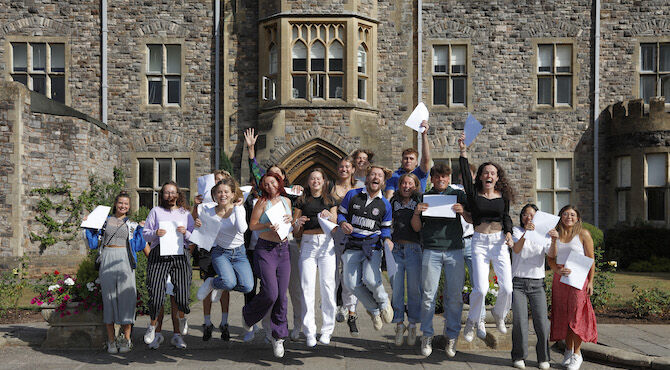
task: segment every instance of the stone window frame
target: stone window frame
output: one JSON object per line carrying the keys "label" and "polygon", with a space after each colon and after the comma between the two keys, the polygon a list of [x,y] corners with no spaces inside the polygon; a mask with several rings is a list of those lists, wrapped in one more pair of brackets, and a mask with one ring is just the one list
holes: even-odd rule
{"label": "stone window frame", "polygon": [[[144,39],[138,44],[139,50],[139,54],[142,55],[142,62],[140,66],[140,94],[141,100],[140,111],[147,112],[159,112],[167,110],[169,111],[173,110],[182,111],[186,108],[185,99],[186,92],[185,89],[185,82],[188,70],[185,61],[186,50],[184,38],[166,37],[149,37]],[[162,44],[165,51],[165,45],[180,45],[180,102],[177,104],[173,103],[167,104],[167,86],[165,86],[166,81],[165,74],[162,70],[161,75],[164,84],[163,89],[164,90],[163,101],[161,104],[149,104],[148,99],[148,81],[149,75],[148,71],[149,57],[148,45],[153,45],[156,44]],[[164,53],[163,58],[163,66],[164,68],[168,56]]]}
{"label": "stone window frame", "polygon": [[[174,152],[170,153],[148,152],[135,152],[130,155],[132,169],[131,170],[130,182],[132,190],[131,194],[132,200],[132,205],[134,209],[138,209],[140,204],[139,193],[154,191],[153,202],[154,206],[158,204],[157,201],[158,192],[162,184],[158,184],[159,178],[158,173],[159,169],[157,163],[158,159],[171,159],[171,180],[176,182],[176,164],[175,160],[180,159],[189,159],[189,187],[180,187],[181,190],[190,192],[186,194],[187,202],[190,202],[190,196],[197,193],[197,182],[195,168],[196,159],[197,159],[196,153],[190,152]],[[140,173],[139,159],[154,159],[153,172],[153,187],[139,187]]]}
{"label": "stone window frame", "polygon": [[[661,226],[670,225],[670,152],[668,152],[666,148],[648,148],[644,150],[642,158],[643,160],[643,170],[644,177],[643,182],[644,212],[644,220],[653,224]],[[665,154],[665,181],[666,181],[665,185],[659,186],[649,186],[648,183],[649,178],[648,167],[648,154]],[[648,206],[649,202],[648,191],[651,189],[657,189],[661,190],[664,197],[664,220],[649,220],[649,208]]]}
{"label": "stone window frame", "polygon": [[[553,212],[548,213],[556,214],[561,209],[557,206],[556,199],[556,193],[565,192],[569,192],[569,200],[568,204],[574,204],[576,187],[575,172],[575,162],[574,153],[570,152],[542,152],[533,154],[532,178],[533,184],[533,195],[536,205],[540,206],[538,197],[538,193],[548,192],[552,192],[552,206]],[[552,173],[552,188],[537,188],[538,164],[538,160],[547,160],[549,159],[553,160]],[[570,188],[556,188],[556,161],[568,159],[571,161],[570,170]]]}
{"label": "stone window frame", "polygon": [[[13,81],[13,50],[12,43],[24,43],[28,44],[43,43],[47,44],[46,51],[47,55],[45,59],[46,67],[43,73],[46,79],[45,84],[45,92],[47,97],[51,98],[50,80],[49,76],[54,75],[63,76],[64,80],[64,100],[63,104],[71,106],[71,92],[69,88],[69,84],[71,60],[71,47],[68,37],[56,36],[14,36],[10,35],[6,37],[5,44],[6,56],[5,60],[8,67],[5,71],[6,81]],[[64,73],[51,73],[49,59],[51,51],[48,44],[64,44]],[[31,48],[27,46],[27,63],[30,64]],[[35,73],[31,71],[29,66],[27,66],[27,71],[18,73],[21,74],[30,75]],[[33,90],[27,84],[28,90]]]}
{"label": "stone window frame", "polygon": [[[575,111],[577,106],[577,86],[579,81],[580,69],[577,58],[579,52],[577,38],[564,37],[559,38],[539,38],[531,39],[532,55],[531,85],[532,97],[532,107],[533,111]],[[556,73],[553,69],[547,76],[552,76],[552,104],[538,104],[538,78],[545,73],[539,73],[538,68],[539,45],[545,45],[548,44],[554,44],[554,64],[555,62],[555,45],[571,45],[571,49],[572,53],[571,58],[571,87],[570,104],[560,104],[556,103],[556,92],[557,94],[555,79]]]}
{"label": "stone window frame", "polygon": [[[424,77],[430,80],[429,86],[428,107],[431,111],[438,112],[462,112],[467,111],[473,100],[473,95],[474,91],[472,77],[474,69],[472,61],[473,46],[470,39],[459,39],[446,38],[442,39],[432,39],[425,42],[427,51],[429,54],[424,63],[424,69],[427,73],[424,72]],[[450,101],[451,74],[448,67],[446,73],[435,73],[433,68],[434,54],[434,48],[437,46],[448,46],[451,50],[451,46],[466,46],[466,73],[460,76],[466,76],[466,99],[465,104],[452,104]],[[438,76],[449,78],[447,104],[445,105],[440,104],[434,105],[434,78]]]}
{"label": "stone window frame", "polygon": [[[630,197],[632,185],[632,163],[633,157],[629,154],[622,154],[614,157],[615,173],[616,178],[614,187],[616,204],[617,216],[616,218],[618,222],[625,222],[629,221]],[[627,166],[628,174],[627,183],[622,178],[622,163],[625,158],[627,158],[628,162]]]}
{"label": "stone window frame", "polygon": [[[654,37],[648,36],[644,37],[638,37],[633,53],[633,71],[634,79],[632,89],[632,96],[641,99],[640,84],[640,76],[643,74],[640,70],[641,66],[641,45],[644,44],[656,43],[656,45],[670,43],[670,36],[658,36]],[[670,77],[670,72],[666,73],[660,73],[657,70],[654,74],[658,76],[662,74]],[[660,76],[657,79],[657,95],[660,90]],[[666,107],[670,106],[670,98],[666,97],[666,101],[665,105]],[[659,63],[658,56],[658,48],[657,51],[657,68]],[[648,102],[644,102],[645,107],[648,108],[649,104]]]}
{"label": "stone window frame", "polygon": [[261,66],[261,100],[267,102],[272,102],[277,100],[277,85],[280,74],[281,63],[280,52],[280,45],[278,35],[277,23],[272,23],[263,28],[267,46],[267,50],[261,50],[261,55],[267,54],[267,58],[263,58],[268,62]]}

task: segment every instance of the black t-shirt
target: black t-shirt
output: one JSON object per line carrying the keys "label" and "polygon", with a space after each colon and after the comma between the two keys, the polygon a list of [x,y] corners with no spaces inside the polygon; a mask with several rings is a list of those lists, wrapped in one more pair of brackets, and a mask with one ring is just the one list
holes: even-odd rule
{"label": "black t-shirt", "polygon": [[303,229],[306,230],[318,229],[320,226],[318,220],[318,215],[324,210],[329,210],[336,204],[326,204],[322,196],[315,198],[311,196],[305,196],[304,201],[301,201],[302,198],[298,198],[295,203],[294,207],[301,210],[303,216],[309,217],[309,220],[304,224]]}
{"label": "black t-shirt", "polygon": [[414,231],[411,225],[411,220],[418,202],[418,197],[413,197],[405,204],[403,204],[399,197],[393,197],[390,202],[392,207],[393,221],[392,241],[403,240],[418,243],[420,243],[420,234]]}

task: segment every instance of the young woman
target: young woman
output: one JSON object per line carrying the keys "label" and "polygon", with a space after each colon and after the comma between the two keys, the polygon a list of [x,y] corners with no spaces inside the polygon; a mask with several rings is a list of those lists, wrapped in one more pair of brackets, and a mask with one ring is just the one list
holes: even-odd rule
{"label": "young woman", "polygon": [[[528,354],[528,306],[530,302],[534,329],[537,337],[536,352],[539,369],[549,369],[549,327],[544,280],[545,276],[545,267],[544,262],[551,243],[549,237],[541,245],[525,239],[525,232],[536,229],[532,221],[538,209],[535,204],[527,204],[521,209],[520,220],[521,227],[513,227],[513,236],[514,242],[512,260],[513,286],[513,326],[512,337],[513,347],[511,352],[514,368],[525,369],[525,360]],[[549,232],[550,236],[556,238],[559,234],[553,229]]]}
{"label": "young woman", "polygon": [[[131,336],[131,327],[135,320],[136,295],[135,268],[137,264],[136,252],[143,250],[145,243],[142,233],[144,222],[138,224],[128,219],[128,215],[130,208],[130,196],[125,192],[121,192],[116,196],[111,215],[107,219],[101,230],[85,229],[89,248],[96,249],[100,247],[101,263],[99,271],[103,302],[103,318],[106,325],[108,340],[107,347],[108,353],[127,353],[132,347]],[[116,342],[114,324],[120,324],[123,337]]]}
{"label": "young woman", "polygon": [[354,178],[356,182],[355,188],[360,188],[365,187],[365,182],[368,170],[372,162],[374,155],[372,151],[365,149],[357,149],[352,155],[355,162],[355,167]]}
{"label": "young woman", "polygon": [[[149,306],[149,312],[151,321],[144,336],[145,343],[149,344],[154,341],[158,314],[164,302],[167,275],[171,277],[180,318],[179,325],[171,341],[176,346],[180,348],[186,348],[181,335],[186,324],[186,318],[181,316],[190,312],[189,305],[190,288],[192,271],[190,261],[189,251],[186,246],[194,225],[193,218],[189,212],[185,197],[175,182],[171,181],[164,184],[159,191],[159,206],[153,208],[148,215],[143,232],[144,239],[150,243],[151,250],[147,263],[147,287],[150,295]],[[161,255],[160,238],[166,235],[167,230],[160,227],[160,222],[170,222],[175,223],[177,235],[182,235],[184,240],[183,254]]]}
{"label": "young woman", "polygon": [[[407,342],[409,346],[415,346],[417,337],[417,323],[421,323],[421,284],[422,250],[420,242],[420,234],[411,227],[411,220],[419,200],[419,191],[421,184],[419,178],[411,173],[406,173],[399,178],[398,189],[391,198],[390,202],[393,212],[393,226],[392,238],[394,245],[392,253],[398,269],[392,279],[392,305],[394,313],[392,322],[397,324],[396,328],[395,345],[402,346],[404,339],[404,331],[408,330]],[[409,326],[405,326],[404,322],[405,310],[405,281],[407,285],[407,313]]]}
{"label": "young woman", "polygon": [[[336,321],[343,322],[346,314],[350,333],[353,337],[357,337],[359,333],[356,322],[357,318],[356,313],[357,299],[353,292],[346,288],[342,281],[343,266],[341,257],[345,249],[346,237],[340,228],[337,228],[333,236],[335,246],[336,258],[336,282],[338,309],[336,316]],[[352,157],[346,157],[339,161],[337,179],[331,191],[331,195],[335,203],[338,207],[349,190],[351,190],[355,187],[356,181],[353,176],[355,165]]]}
{"label": "young woman", "polygon": [[281,239],[277,232],[280,225],[271,223],[266,213],[273,205],[280,204],[284,208],[285,214],[282,220],[286,223],[292,223],[291,208],[291,201],[284,196],[285,192],[281,178],[272,172],[262,177],[260,183],[263,190],[263,195],[254,207],[251,218],[250,229],[260,231],[254,254],[254,268],[260,280],[260,291],[243,309],[243,322],[245,331],[250,332],[252,326],[270,312],[272,335],[270,339],[275,357],[281,358],[284,354],[283,339],[288,335],[287,316],[287,292],[291,270],[287,238]]}
{"label": "young woman", "polygon": [[335,276],[336,266],[336,258],[332,236],[321,228],[318,217],[326,218],[335,224],[337,220],[337,206],[327,191],[329,183],[325,172],[320,168],[315,168],[309,175],[307,186],[303,194],[296,200],[294,217],[295,221],[294,235],[301,240],[300,271],[303,296],[302,301],[303,331],[306,337],[306,343],[308,347],[314,347],[316,343],[315,303],[316,271],[318,267],[321,298],[322,323],[320,340],[322,344],[328,345],[334,329],[336,306]]}
{"label": "young woman", "polygon": [[[470,343],[475,337],[475,328],[479,327],[481,311],[489,284],[488,280],[489,264],[492,263],[498,280],[499,290],[496,303],[492,311],[497,329],[504,335],[507,331],[504,320],[510,309],[512,298],[512,287],[511,264],[508,248],[513,245],[512,230],[512,222],[509,214],[510,204],[513,200],[513,191],[502,168],[497,164],[490,162],[483,163],[479,166],[474,184],[470,173],[464,134],[458,140],[460,152],[459,164],[464,187],[467,195],[474,227],[474,233],[472,239],[472,252],[474,284],[473,291],[470,296],[470,308],[464,330],[464,339]],[[477,334],[485,336],[485,330],[477,330]]]}
{"label": "young woman", "polygon": [[573,205],[566,205],[559,211],[560,221],[556,228],[559,237],[552,237],[551,246],[548,253],[548,262],[554,273],[552,287],[551,341],[565,340],[566,346],[563,365],[572,370],[579,369],[583,361],[580,350],[582,341],[597,343],[597,332],[596,319],[590,299],[593,291],[595,264],[593,264],[581,290],[560,282],[561,276],[567,276],[572,272],[564,265],[570,253],[577,253],[594,259],[594,245],[590,233],[583,227],[580,212]]}

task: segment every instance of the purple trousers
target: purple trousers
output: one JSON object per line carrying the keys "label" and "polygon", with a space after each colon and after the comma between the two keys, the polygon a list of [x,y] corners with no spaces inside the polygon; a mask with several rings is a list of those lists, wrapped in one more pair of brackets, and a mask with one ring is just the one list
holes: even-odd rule
{"label": "purple trousers", "polygon": [[253,265],[254,273],[260,280],[260,292],[243,307],[243,315],[246,325],[250,327],[260,321],[270,312],[272,335],[275,339],[280,339],[288,336],[287,313],[288,298],[287,293],[291,271],[288,241],[278,243],[272,242],[259,238],[255,248]]}

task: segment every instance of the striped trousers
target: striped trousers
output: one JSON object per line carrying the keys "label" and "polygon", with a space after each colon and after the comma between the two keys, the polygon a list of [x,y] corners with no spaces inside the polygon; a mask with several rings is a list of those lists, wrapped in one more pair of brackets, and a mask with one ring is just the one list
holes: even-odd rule
{"label": "striped trousers", "polygon": [[155,320],[164,302],[166,291],[166,280],[169,274],[174,288],[174,293],[178,309],[186,314],[190,312],[189,305],[190,287],[192,276],[192,270],[189,259],[186,255],[160,256],[160,244],[152,249],[149,255],[147,263],[147,287],[150,295],[149,304],[149,312],[151,320]]}

